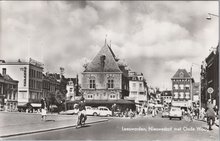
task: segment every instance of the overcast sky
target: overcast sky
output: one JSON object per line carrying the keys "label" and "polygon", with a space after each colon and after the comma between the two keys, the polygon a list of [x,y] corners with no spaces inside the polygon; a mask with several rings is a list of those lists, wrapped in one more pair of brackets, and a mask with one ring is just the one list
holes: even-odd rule
{"label": "overcast sky", "polygon": [[214,16],[212,20],[205,20],[209,13],[218,14],[218,1],[201,1],[187,2],[181,1],[161,2],[143,1],[139,2],[101,1],[76,2],[70,1],[34,1],[30,2],[26,1],[22,2],[10,1],[0,1],[0,59],[4,59],[10,61],[21,59],[26,60],[30,57],[44,63],[44,71],[55,72],[59,72],[59,67],[64,67],[66,77],[73,77],[83,71],[83,64],[92,60],[104,44],[105,38],[107,33],[107,41],[111,46],[114,52],[120,59],[124,60],[132,71],[142,72],[147,80],[149,86],[156,86],[162,89],[171,88],[171,78],[179,68],[185,68],[188,72],[193,62],[199,65],[193,65],[193,75],[198,82],[201,62],[210,54],[209,48],[217,46],[219,39],[218,18]]}

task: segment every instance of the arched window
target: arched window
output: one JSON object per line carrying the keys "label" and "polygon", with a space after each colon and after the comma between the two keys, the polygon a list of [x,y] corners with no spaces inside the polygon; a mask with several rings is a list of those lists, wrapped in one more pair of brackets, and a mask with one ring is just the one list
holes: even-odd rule
{"label": "arched window", "polygon": [[91,77],[89,80],[89,87],[90,89],[94,89],[96,84],[95,83],[95,77]]}
{"label": "arched window", "polygon": [[108,78],[107,87],[111,89],[114,88],[114,78],[112,77],[110,77]]}

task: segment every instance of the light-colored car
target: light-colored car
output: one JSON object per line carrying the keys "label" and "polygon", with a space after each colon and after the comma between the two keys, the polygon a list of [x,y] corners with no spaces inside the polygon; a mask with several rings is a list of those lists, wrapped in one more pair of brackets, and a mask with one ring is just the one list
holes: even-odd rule
{"label": "light-colored car", "polygon": [[164,110],[162,113],[162,118],[167,117],[169,117],[169,110]]}
{"label": "light-colored car", "polygon": [[98,107],[99,112],[99,116],[111,116],[112,113],[107,107],[101,106]]}
{"label": "light-colored car", "polygon": [[180,107],[171,107],[169,114],[169,119],[171,120],[173,118],[179,118],[181,121],[182,117],[182,111]]}
{"label": "light-colored car", "polygon": [[86,115],[91,115],[95,116],[99,115],[99,110],[96,108],[94,108],[90,106],[85,106],[86,110]]}

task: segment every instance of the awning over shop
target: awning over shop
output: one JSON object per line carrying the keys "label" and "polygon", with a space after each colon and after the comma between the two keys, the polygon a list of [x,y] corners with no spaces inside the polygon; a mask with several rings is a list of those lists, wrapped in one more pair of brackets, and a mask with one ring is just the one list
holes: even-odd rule
{"label": "awning over shop", "polygon": [[19,103],[17,107],[20,108],[27,108],[27,107],[40,108],[41,106],[41,104],[39,103]]}
{"label": "awning over shop", "polygon": [[31,103],[31,106],[35,108],[40,108],[41,106],[41,104],[39,103]]}
{"label": "awning over shop", "polygon": [[55,105],[51,105],[50,108],[57,108],[57,106]]}
{"label": "awning over shop", "polygon": [[16,107],[21,108],[26,108],[32,106],[30,107],[34,107],[30,104],[32,103],[18,103],[18,106]]}
{"label": "awning over shop", "polygon": [[189,107],[190,106],[189,102],[174,102],[173,100],[172,105],[172,106],[185,107]]}
{"label": "awning over shop", "polygon": [[[118,100],[87,100],[85,101],[87,105],[88,104],[136,104],[132,101],[121,99]],[[80,102],[78,101],[80,100],[77,100],[73,101],[69,101],[66,103],[72,103],[72,104]]]}
{"label": "awning over shop", "polygon": [[88,104],[92,103],[91,104],[95,103],[96,104],[134,104],[136,103],[127,100],[121,99],[117,100],[86,100],[87,105]]}

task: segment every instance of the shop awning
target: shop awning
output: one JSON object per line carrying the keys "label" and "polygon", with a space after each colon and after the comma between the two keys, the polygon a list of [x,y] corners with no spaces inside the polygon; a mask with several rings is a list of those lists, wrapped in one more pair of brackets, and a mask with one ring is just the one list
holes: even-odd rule
{"label": "shop awning", "polygon": [[[88,104],[136,104],[132,101],[121,99],[118,100],[87,100],[85,101],[87,105]],[[78,101],[80,100],[77,100],[73,101],[69,101],[66,103],[72,103],[72,104],[80,102]]]}
{"label": "shop awning", "polygon": [[90,104],[91,102],[91,104],[95,103],[96,104],[136,104],[133,102],[128,100],[120,99],[118,100],[86,100],[86,103]]}
{"label": "shop awning", "polygon": [[41,104],[39,103],[31,103],[31,106],[35,108],[40,108],[41,106]]}
{"label": "shop awning", "polygon": [[57,108],[57,106],[55,105],[51,105],[50,108]]}

